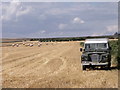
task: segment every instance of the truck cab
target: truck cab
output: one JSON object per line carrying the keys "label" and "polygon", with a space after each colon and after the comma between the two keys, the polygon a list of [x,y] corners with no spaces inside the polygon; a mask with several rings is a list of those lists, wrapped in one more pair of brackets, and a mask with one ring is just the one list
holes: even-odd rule
{"label": "truck cab", "polygon": [[84,48],[79,50],[82,51],[81,60],[83,70],[87,70],[85,69],[88,68],[93,67],[91,68],[102,67],[100,68],[104,67],[108,69],[110,68],[111,64],[111,56],[110,52],[111,48],[109,45],[109,42],[107,38],[102,38],[98,39],[86,39],[84,44]]}

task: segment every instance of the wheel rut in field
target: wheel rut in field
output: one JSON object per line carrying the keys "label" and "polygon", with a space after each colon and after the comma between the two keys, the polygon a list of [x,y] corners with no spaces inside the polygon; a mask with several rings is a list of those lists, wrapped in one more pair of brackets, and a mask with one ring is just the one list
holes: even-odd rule
{"label": "wheel rut in field", "polygon": [[[20,73],[21,72],[25,72],[25,73],[29,72],[29,73],[33,71],[34,73],[35,69],[36,68],[40,69],[40,68],[45,65],[46,61],[47,63],[51,60],[52,62],[52,59],[56,58],[56,57],[53,57],[54,55],[58,56],[55,54],[61,49],[57,49],[55,50],[51,50],[50,52],[46,52],[41,54],[40,53],[29,55],[24,58],[24,57],[18,59],[13,62],[9,62],[7,66],[8,67],[5,67],[3,71],[8,72],[11,74],[15,74],[15,75]],[[52,56],[52,58],[50,57]],[[45,58],[46,57],[48,58]],[[43,62],[43,65],[42,64]]]}

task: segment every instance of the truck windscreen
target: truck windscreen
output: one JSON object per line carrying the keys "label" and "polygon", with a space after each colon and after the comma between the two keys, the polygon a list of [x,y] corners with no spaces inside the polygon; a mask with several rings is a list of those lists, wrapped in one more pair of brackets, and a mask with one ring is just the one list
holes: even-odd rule
{"label": "truck windscreen", "polygon": [[85,49],[106,49],[107,47],[107,43],[92,43],[88,44],[85,44]]}

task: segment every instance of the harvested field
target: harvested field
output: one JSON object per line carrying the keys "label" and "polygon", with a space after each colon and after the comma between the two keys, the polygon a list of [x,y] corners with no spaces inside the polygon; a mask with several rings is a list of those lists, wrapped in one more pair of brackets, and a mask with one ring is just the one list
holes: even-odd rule
{"label": "harvested field", "polygon": [[81,67],[80,58],[81,53],[79,50],[80,46],[80,42],[76,42],[70,41],[72,42],[49,42],[47,46],[44,42],[41,47],[36,46],[30,47],[26,47],[22,45],[19,47],[14,47],[10,46],[2,47],[2,63],[3,69],[2,73],[3,77],[3,81],[2,83],[4,88],[117,88],[118,86],[118,70],[113,68],[111,69],[113,70],[92,70],[82,71]]}

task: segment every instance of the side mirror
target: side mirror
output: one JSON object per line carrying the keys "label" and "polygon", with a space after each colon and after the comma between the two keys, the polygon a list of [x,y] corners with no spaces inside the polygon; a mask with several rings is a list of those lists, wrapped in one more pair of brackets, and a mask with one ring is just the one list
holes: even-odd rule
{"label": "side mirror", "polygon": [[113,48],[109,47],[110,50]]}
{"label": "side mirror", "polygon": [[81,47],[80,49],[81,53],[83,50]]}

